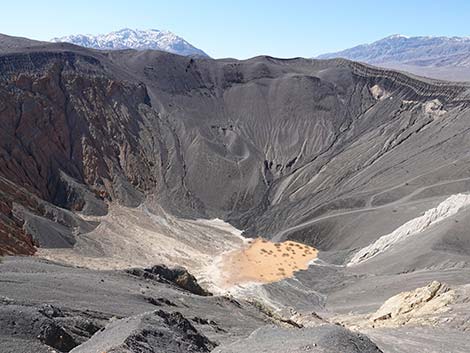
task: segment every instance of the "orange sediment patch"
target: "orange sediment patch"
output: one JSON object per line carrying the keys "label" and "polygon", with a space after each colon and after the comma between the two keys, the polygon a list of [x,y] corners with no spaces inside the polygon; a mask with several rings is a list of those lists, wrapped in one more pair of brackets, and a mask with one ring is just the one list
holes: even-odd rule
{"label": "orange sediment patch", "polygon": [[317,257],[318,251],[314,248],[297,242],[289,241],[278,243],[274,243],[261,238],[257,238],[248,242],[247,246],[241,249],[232,251],[224,255],[221,264],[221,271],[223,275],[224,286],[228,287],[249,282],[269,283],[292,277],[296,271],[307,269],[309,262]]}

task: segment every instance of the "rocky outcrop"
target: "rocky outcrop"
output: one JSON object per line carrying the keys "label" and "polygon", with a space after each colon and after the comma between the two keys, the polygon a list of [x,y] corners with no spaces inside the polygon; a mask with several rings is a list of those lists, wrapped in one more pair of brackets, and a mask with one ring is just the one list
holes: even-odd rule
{"label": "rocky outcrop", "polygon": [[213,295],[201,287],[194,276],[189,273],[186,269],[179,267],[172,268],[162,265],[156,265],[150,268],[142,269],[137,268],[128,270],[126,271],[132,275],[147,279],[154,280],[165,283],[170,283],[182,289],[197,295],[206,296]]}
{"label": "rocky outcrop", "polygon": [[[68,210],[103,216],[106,212],[106,201],[112,199],[134,206],[139,204],[142,196],[133,184],[145,190],[143,183],[151,182],[152,173],[144,171],[149,168],[149,162],[144,162],[137,154],[138,125],[140,120],[139,106],[148,104],[145,88],[136,84],[97,75],[100,63],[95,59],[70,53],[36,53],[32,54],[14,54],[0,57],[2,68],[0,115],[2,130],[0,134],[0,176],[23,188],[25,193],[30,193],[38,198]],[[10,220],[10,236],[25,243],[24,230],[14,230]],[[8,253],[30,253],[35,250],[23,250],[19,245]],[[28,207],[16,195],[10,195],[18,203]],[[22,227],[23,219],[15,219],[18,228]],[[1,212],[4,218],[8,212]],[[135,169],[144,173],[134,173]],[[0,253],[8,250],[0,248]],[[89,70],[96,72],[91,75]],[[41,213],[34,210],[36,215]]]}
{"label": "rocky outcrop", "polygon": [[398,71],[389,70],[342,59],[335,59],[341,62],[347,62],[352,68],[355,73],[369,80],[372,78],[383,80],[388,83],[387,86],[394,85],[405,87],[418,97],[431,97],[440,98],[444,101],[449,101],[453,99],[460,99],[468,101],[469,98],[468,85],[464,83],[450,83],[445,81],[441,81],[423,78],[416,78]]}
{"label": "rocky outcrop", "polygon": [[[8,76],[1,81],[0,88],[3,98],[0,116],[4,127],[2,131],[0,169],[2,176],[14,181],[47,201],[78,212],[84,208],[85,200],[76,192],[70,189],[70,182],[64,180],[63,174],[83,184],[87,184],[98,199],[119,198],[109,186],[119,178],[113,171],[120,162],[119,159],[126,157],[126,168],[137,168],[144,170],[141,165],[131,165],[135,159],[127,154],[133,154],[131,144],[136,142],[137,127],[140,116],[137,112],[140,104],[146,105],[146,93],[144,87],[117,80],[86,74],[87,66],[96,71],[100,65],[96,60],[90,62],[88,57],[74,54],[58,54],[37,53],[27,58],[35,64],[34,68],[21,73],[15,73],[11,67]],[[15,65],[24,66],[23,57],[19,54],[8,57]],[[137,184],[143,182],[135,179],[126,182]],[[125,122],[127,128],[121,129]]]}
{"label": "rocky outcrop", "polygon": [[461,331],[465,331],[468,325],[462,323],[468,314],[466,309],[463,308],[469,300],[468,291],[468,286],[455,287],[451,287],[444,283],[433,281],[427,285],[410,291],[401,292],[389,298],[374,312],[367,314],[352,314],[334,317],[334,320],[349,328],[356,330],[362,330],[380,328],[397,328],[405,326],[416,327],[430,327],[453,328]]}
{"label": "rocky outcrop", "polygon": [[435,317],[449,309],[449,304],[455,302],[456,297],[455,292],[446,285],[436,281],[434,281],[424,287],[418,288],[412,291],[400,293],[388,299],[375,313],[371,315],[370,319],[375,326],[387,326],[391,327],[396,326],[398,327],[409,323],[416,324],[426,320],[430,317]]}
{"label": "rocky outcrop", "polygon": [[73,212],[56,206],[41,199],[29,191],[0,176],[0,206],[1,210],[0,217],[0,255],[33,255],[36,251],[36,247],[71,247],[75,242],[75,234],[91,231],[98,224],[84,220]]}
{"label": "rocky outcrop", "polygon": [[118,320],[111,323],[103,330],[93,336],[90,340],[70,352],[75,353],[103,352],[116,353],[152,353],[163,352],[185,353],[210,352],[216,345],[207,338],[200,334],[191,323],[181,314],[177,312],[170,313],[160,310],[132,317]]}
{"label": "rocky outcrop", "polygon": [[17,254],[24,255],[33,255],[36,251],[32,237],[25,232],[22,227],[23,223],[22,220],[16,218],[13,213],[14,202],[19,202],[25,205],[29,204],[30,206],[35,207],[37,202],[29,195],[16,187],[16,185],[3,178],[0,177],[0,256]]}
{"label": "rocky outcrop", "polygon": [[0,305],[0,347],[2,340],[7,338],[11,339],[36,341],[42,345],[54,348],[61,352],[68,352],[75,347],[89,339],[92,335],[102,328],[107,319],[104,315],[96,313],[74,312],[64,311],[57,307],[47,304],[36,306],[16,303],[12,300],[7,298],[2,298]]}

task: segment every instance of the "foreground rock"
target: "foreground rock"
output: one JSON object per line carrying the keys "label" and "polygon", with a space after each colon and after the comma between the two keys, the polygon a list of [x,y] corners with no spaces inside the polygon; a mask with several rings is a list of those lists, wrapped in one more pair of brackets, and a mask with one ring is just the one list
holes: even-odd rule
{"label": "foreground rock", "polygon": [[389,299],[380,307],[378,311],[373,314],[370,319],[374,324],[379,326],[383,325],[388,326],[401,326],[410,323],[417,323],[425,321],[429,317],[435,317],[449,309],[449,305],[455,301],[455,291],[451,290],[447,285],[434,281],[425,287],[419,288],[413,291],[401,293]]}
{"label": "foreground rock", "polygon": [[358,333],[354,333],[342,327],[335,325],[322,325],[314,328],[296,329],[287,330],[276,327],[264,327],[252,333],[248,338],[226,346],[219,347],[213,351],[216,353],[234,353],[257,352],[283,353],[287,352],[292,353],[301,353],[305,352],[322,353],[381,353],[382,351],[369,339],[364,335]]}
{"label": "foreground rock", "polygon": [[103,327],[109,318],[106,314],[94,312],[63,310],[57,307],[51,305],[45,304],[37,306],[30,304],[21,304],[4,297],[0,304],[0,350],[2,353],[13,352],[18,352],[29,346],[38,348],[40,352],[45,351],[49,351],[53,348],[60,352],[68,352],[73,348],[86,341],[95,333]]}
{"label": "foreground rock", "polygon": [[[234,352],[258,352],[277,345],[280,353],[310,345],[315,352],[352,352],[378,352],[375,346],[364,336],[335,325],[328,324],[316,314],[302,315],[295,313],[290,320],[284,320],[271,312],[247,301],[230,298],[195,294],[170,281],[155,280],[161,276],[171,277],[174,270],[159,266],[143,271],[147,276],[135,276],[123,271],[98,271],[56,264],[35,258],[17,258],[7,257],[0,265],[0,282],[9,285],[0,287],[0,294],[5,298],[0,306],[0,352],[30,352],[33,348],[39,353],[52,351],[61,352],[99,353],[106,352],[146,353],[163,352],[209,352],[219,345],[222,352],[229,352],[240,347]],[[326,348],[329,341],[331,350],[317,350]],[[52,302],[58,305],[43,304]]]}
{"label": "foreground rock", "polygon": [[[166,319],[162,317],[154,317],[156,328],[165,326],[164,322],[169,322],[168,330],[178,329],[181,325],[185,331],[189,323],[202,335],[212,342],[225,343],[247,336],[254,330],[273,320],[249,303],[222,297],[197,295],[185,290],[173,283],[167,283],[130,275],[123,271],[96,271],[55,264],[35,258],[17,258],[5,257],[0,265],[0,297],[5,298],[0,306],[0,352],[31,352],[32,347],[43,347],[45,353],[53,349],[59,352],[67,352],[85,342],[95,333],[110,323],[160,310],[169,315]],[[193,334],[192,329],[188,329],[188,333]]]}
{"label": "foreground rock", "polygon": [[432,281],[425,286],[396,294],[385,301],[376,311],[366,314],[351,314],[330,318],[353,330],[362,332],[372,339],[384,352],[397,353],[405,352],[454,353],[466,353],[468,349],[468,336],[470,313],[470,285],[450,286],[440,281]]}
{"label": "foreground rock", "polygon": [[160,310],[144,314],[138,316],[117,320],[111,323],[102,331],[93,336],[89,341],[71,351],[73,353],[98,353],[102,352],[117,353],[156,353],[160,352],[183,353],[209,352],[215,347],[215,343],[211,342],[208,338],[200,334],[191,323],[178,312],[170,313]]}
{"label": "foreground rock", "polygon": [[464,286],[454,289],[443,283],[437,281],[433,281],[427,285],[410,291],[402,292],[387,299],[375,312],[368,314],[338,316],[333,319],[349,327],[356,329],[388,327],[390,328],[401,327],[405,325],[414,326],[420,326],[425,325],[434,326],[438,326],[444,323],[450,327],[450,323],[463,311],[457,310],[452,314],[452,309],[460,303],[464,303],[469,299],[468,286]]}

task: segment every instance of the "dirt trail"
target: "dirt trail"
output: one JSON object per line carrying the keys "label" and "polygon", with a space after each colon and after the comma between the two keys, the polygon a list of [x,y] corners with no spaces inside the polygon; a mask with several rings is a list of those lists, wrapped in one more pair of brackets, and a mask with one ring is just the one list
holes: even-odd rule
{"label": "dirt trail", "polygon": [[289,233],[302,229],[320,221],[327,219],[350,214],[372,211],[397,205],[418,203],[423,200],[419,200],[409,201],[421,192],[428,189],[436,186],[440,186],[470,180],[470,178],[458,178],[460,179],[446,180],[429,185],[417,188],[413,192],[394,201],[378,206],[371,206],[377,196],[404,185],[402,184],[389,188],[371,196],[367,203],[367,206],[363,208],[331,213],[324,215],[294,226],[285,229],[278,232],[272,239],[272,241],[280,241]]}

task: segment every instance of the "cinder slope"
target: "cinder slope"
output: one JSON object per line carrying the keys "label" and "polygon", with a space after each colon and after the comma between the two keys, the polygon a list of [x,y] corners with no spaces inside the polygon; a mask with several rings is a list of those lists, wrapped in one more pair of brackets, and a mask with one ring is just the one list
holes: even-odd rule
{"label": "cinder slope", "polygon": [[[125,51],[99,52],[64,44],[38,45],[34,47],[10,50],[1,56],[3,105],[1,111],[3,121],[0,174],[54,205],[91,214],[106,213],[105,202],[114,200],[129,206],[136,206],[153,194],[153,201],[175,214],[187,217],[220,217],[254,235],[283,237],[300,224],[332,210],[366,207],[368,199],[389,189],[395,192],[413,192],[410,181],[419,181],[418,188],[430,186],[436,178],[461,179],[466,177],[465,161],[468,142],[466,124],[468,97],[468,86],[420,80],[395,72],[376,69],[343,60],[323,61],[300,59],[284,60],[260,57],[244,61],[191,59],[155,51]],[[302,240],[312,244],[314,239],[302,236]],[[453,162],[453,168],[441,170]]]}

